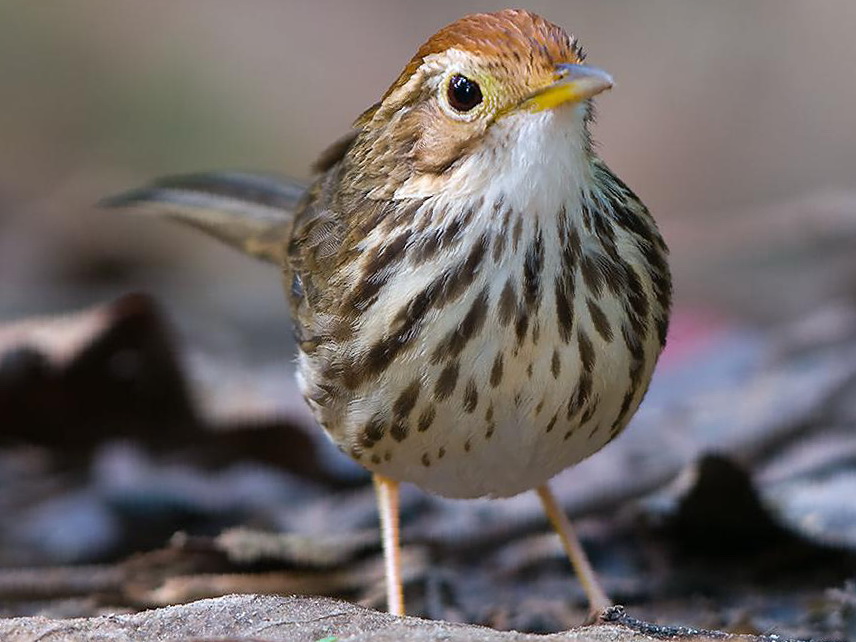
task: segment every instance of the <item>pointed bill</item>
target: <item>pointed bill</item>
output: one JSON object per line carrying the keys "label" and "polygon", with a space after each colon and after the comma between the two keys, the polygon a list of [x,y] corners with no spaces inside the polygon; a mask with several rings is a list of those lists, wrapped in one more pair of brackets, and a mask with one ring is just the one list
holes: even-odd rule
{"label": "pointed bill", "polygon": [[560,105],[571,102],[580,102],[590,98],[612,87],[614,83],[612,78],[607,72],[594,67],[576,64],[558,64],[556,68],[558,77],[555,82],[536,92],[521,103],[521,108],[536,112],[552,109]]}

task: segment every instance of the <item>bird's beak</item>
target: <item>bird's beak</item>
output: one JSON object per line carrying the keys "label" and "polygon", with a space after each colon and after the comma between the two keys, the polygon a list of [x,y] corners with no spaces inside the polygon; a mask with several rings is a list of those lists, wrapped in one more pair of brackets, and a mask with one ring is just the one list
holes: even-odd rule
{"label": "bird's beak", "polygon": [[576,103],[590,98],[612,87],[614,83],[612,78],[607,72],[594,67],[577,64],[558,64],[556,68],[556,80],[546,87],[537,91],[524,100],[521,104],[522,108],[535,112],[548,110],[569,102]]}

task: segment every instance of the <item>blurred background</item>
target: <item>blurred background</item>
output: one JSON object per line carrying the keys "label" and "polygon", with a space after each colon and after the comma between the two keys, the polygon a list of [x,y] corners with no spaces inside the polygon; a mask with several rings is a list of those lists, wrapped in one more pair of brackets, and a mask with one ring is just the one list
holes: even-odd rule
{"label": "blurred background", "polygon": [[[277,271],[177,226],[95,208],[97,200],[160,176],[216,169],[262,170],[308,179],[309,163],[388,87],[417,48],[432,32],[466,13],[505,7],[495,1],[88,0],[86,3],[0,2],[0,567],[114,561],[164,544],[175,530],[214,535],[227,526],[254,524],[268,530],[315,534],[374,526],[371,491],[365,478],[319,438],[290,380],[291,332]],[[592,1],[532,0],[525,6],[572,31],[587,49],[589,61],[614,75],[616,88],[599,98],[594,135],[606,161],[644,200],[656,217],[673,253],[676,305],[670,343],[637,424],[602,455],[563,475],[557,484],[565,507],[575,516],[610,515],[587,522],[581,532],[593,542],[609,591],[630,604],[649,604],[637,614],[734,630],[775,630],[775,622],[788,621],[784,631],[804,635],[849,630],[856,636],[856,588],[829,598],[824,621],[802,608],[856,567],[856,4],[852,0]],[[555,630],[578,622],[580,613],[523,604],[518,594],[564,597],[568,575],[557,549],[527,539],[510,553],[498,545],[525,533],[528,538],[546,527],[531,498],[484,506],[476,525],[468,506],[405,495],[405,534],[418,546],[414,568],[427,587],[414,612],[527,630]],[[780,602],[745,602],[732,575],[703,590],[708,612],[700,618],[695,601],[698,577],[679,577],[659,556],[707,533],[713,552],[752,554],[788,536],[828,554],[827,546],[850,552],[783,612]],[[671,486],[687,466],[734,498],[735,486],[746,492],[741,511],[716,512],[705,493]],[[91,613],[91,607],[23,607],[0,572],[0,613]],[[430,597],[445,580],[429,571],[433,562],[450,571],[471,590],[449,609]],[[474,575],[465,566],[488,537],[501,578]],[[475,599],[508,585],[510,569],[528,568],[543,583],[512,587],[492,600],[492,610]],[[646,523],[671,524],[673,539],[639,548],[638,514]],[[324,592],[354,598],[355,586],[283,584],[281,592]],[[152,606],[152,599],[109,583],[112,603]],[[638,511],[616,527],[612,509],[634,498]],[[233,441],[219,434],[251,425],[257,440]],[[432,537],[463,540],[463,553],[434,548]],[[378,606],[377,578],[355,596]],[[130,436],[146,448],[109,443],[115,436]],[[45,333],[39,323],[24,320],[45,316],[58,322]],[[152,295],[102,307],[132,291]],[[361,561],[366,542],[350,544]],[[85,308],[96,312],[76,318],[66,314]],[[556,572],[539,575],[547,558]],[[749,585],[750,599],[768,590]]]}
{"label": "blurred background", "polygon": [[[164,174],[222,168],[260,169],[304,177],[314,157],[348,128],[353,118],[378,98],[419,45],[435,30],[465,13],[503,8],[496,2],[319,2],[194,0],[92,0],[86,3],[1,3],[0,8],[0,142],[0,319],[78,306],[130,288],[167,293],[169,306],[199,308],[205,320],[225,316],[237,335],[249,334],[236,321],[251,323],[262,315],[283,316],[278,280],[265,268],[181,230],[92,208],[97,199]],[[744,241],[746,219],[770,211],[763,208],[849,189],[856,179],[856,86],[854,79],[856,5],[847,0],[728,2],[532,2],[527,6],[578,35],[593,62],[613,73],[618,87],[600,99],[595,134],[606,161],[646,200],[674,250],[679,302],[709,294],[696,286],[698,257],[728,236]],[[766,234],[779,234],[770,228],[751,240],[763,252]]]}

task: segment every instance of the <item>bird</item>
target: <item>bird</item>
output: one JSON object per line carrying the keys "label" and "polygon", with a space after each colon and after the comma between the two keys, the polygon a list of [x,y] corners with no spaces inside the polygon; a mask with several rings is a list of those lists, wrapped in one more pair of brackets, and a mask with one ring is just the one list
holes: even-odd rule
{"label": "bird", "polygon": [[448,498],[507,497],[535,489],[583,586],[593,616],[611,605],[570,523],[549,486],[550,478],[598,451],[622,432],[643,399],[667,336],[672,293],[667,246],[648,208],[596,153],[590,130],[594,97],[613,87],[612,76],[589,63],[577,39],[555,24],[525,9],[468,15],[439,30],[423,44],[378,101],[355,120],[349,133],[320,155],[309,186],[280,176],[237,172],[214,172],[165,178],[104,200],[105,206],[137,209],[186,223],[281,269],[297,342],[297,383],[317,422],[340,449],[372,473],[379,507],[389,613],[404,615],[399,539],[398,492],[403,481]]}

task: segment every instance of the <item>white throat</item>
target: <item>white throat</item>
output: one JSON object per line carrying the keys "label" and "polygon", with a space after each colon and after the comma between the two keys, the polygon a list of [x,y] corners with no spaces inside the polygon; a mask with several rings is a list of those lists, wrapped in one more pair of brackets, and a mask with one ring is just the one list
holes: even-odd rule
{"label": "white throat", "polygon": [[[458,199],[462,197],[483,198],[486,203],[501,199],[518,211],[545,214],[558,212],[567,202],[577,200],[590,179],[589,154],[584,123],[586,107],[580,103],[536,113],[522,112],[506,116],[494,123],[477,149],[442,178],[442,191]],[[437,177],[417,176],[407,181],[395,194],[396,198],[435,196],[438,186]]]}

